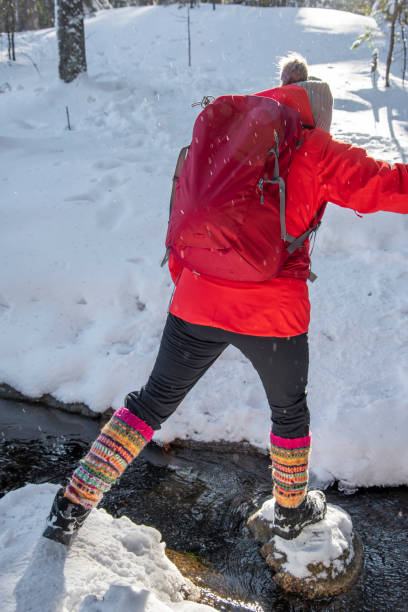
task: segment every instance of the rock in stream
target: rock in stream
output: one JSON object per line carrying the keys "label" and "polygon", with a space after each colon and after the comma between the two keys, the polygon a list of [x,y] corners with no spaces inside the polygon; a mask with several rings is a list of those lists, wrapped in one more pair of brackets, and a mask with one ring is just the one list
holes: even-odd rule
{"label": "rock in stream", "polygon": [[354,530],[349,514],[339,506],[328,504],[325,518],[317,523],[305,527],[297,537],[291,540],[285,540],[273,533],[275,499],[269,499],[248,520],[248,526],[256,541],[262,545],[260,551],[267,564],[272,568],[274,582],[288,593],[312,599],[328,598],[348,591],[357,580],[363,566],[363,557],[360,539]]}

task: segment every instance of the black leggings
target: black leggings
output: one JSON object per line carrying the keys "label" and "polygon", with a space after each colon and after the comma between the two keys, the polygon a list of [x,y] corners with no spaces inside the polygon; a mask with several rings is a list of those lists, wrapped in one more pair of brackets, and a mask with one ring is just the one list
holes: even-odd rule
{"label": "black leggings", "polygon": [[191,324],[169,313],[166,323],[156,361],[147,383],[139,392],[130,393],[126,398],[126,407],[154,429],[159,429],[161,424],[173,413],[188,393],[229,344],[239,349],[252,364],[261,378],[271,410],[273,432],[276,436],[291,438],[306,436],[309,432],[309,414],[306,398],[306,391],[309,355],[307,334],[286,338],[253,336],[235,333],[217,328]]}

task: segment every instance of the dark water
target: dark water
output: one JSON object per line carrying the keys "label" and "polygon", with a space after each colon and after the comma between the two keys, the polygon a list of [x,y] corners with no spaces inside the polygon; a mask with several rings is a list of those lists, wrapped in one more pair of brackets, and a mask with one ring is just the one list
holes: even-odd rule
{"label": "dark water", "polygon": [[[247,531],[246,520],[270,494],[270,474],[267,456],[242,445],[173,443],[167,450],[151,443],[106,496],[102,505],[114,516],[128,515],[132,520],[160,529],[168,548],[189,553],[186,557],[204,562],[203,585],[219,595],[207,599],[218,610],[300,611],[307,610],[382,611],[408,611],[408,487],[368,489],[346,496],[334,487],[327,491],[328,501],[342,506],[350,515],[364,545],[365,567],[359,580],[348,593],[326,601],[310,602],[285,595],[274,585],[270,571],[259,554],[259,550]],[[27,483],[64,483],[99,431],[100,424],[87,419],[18,404],[0,402],[0,496]]]}

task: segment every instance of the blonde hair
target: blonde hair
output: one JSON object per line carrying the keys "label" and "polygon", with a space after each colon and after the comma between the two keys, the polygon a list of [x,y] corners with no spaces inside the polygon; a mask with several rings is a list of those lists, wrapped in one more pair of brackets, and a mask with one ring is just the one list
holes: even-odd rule
{"label": "blonde hair", "polygon": [[293,52],[287,56],[280,59],[278,66],[279,66],[281,83],[282,86],[308,80],[308,68],[306,59],[298,53]]}

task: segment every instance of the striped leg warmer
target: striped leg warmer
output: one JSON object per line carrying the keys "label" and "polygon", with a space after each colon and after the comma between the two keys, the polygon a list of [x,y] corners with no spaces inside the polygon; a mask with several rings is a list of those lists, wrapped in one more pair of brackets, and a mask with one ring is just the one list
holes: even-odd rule
{"label": "striped leg warmer", "polygon": [[87,508],[93,508],[99,503],[105,493],[150,440],[154,434],[153,430],[149,425],[125,408],[118,409],[104,427],[87,454],[81,461],[65,491],[64,495],[71,501]]}
{"label": "striped leg warmer", "polygon": [[274,487],[273,493],[276,500],[281,506],[294,508],[299,506],[306,495],[308,480],[308,464],[311,440],[311,436],[292,439],[278,437],[271,432],[270,440],[271,444],[272,476]]}

